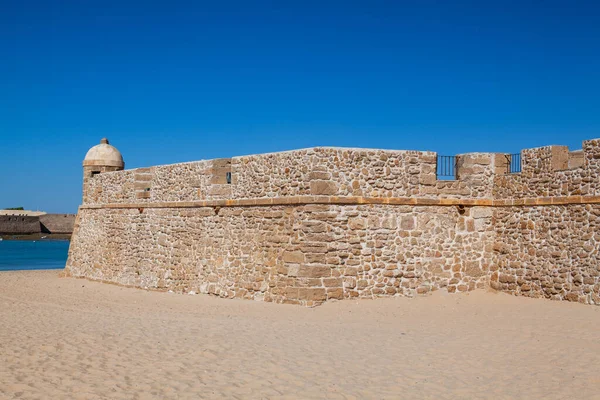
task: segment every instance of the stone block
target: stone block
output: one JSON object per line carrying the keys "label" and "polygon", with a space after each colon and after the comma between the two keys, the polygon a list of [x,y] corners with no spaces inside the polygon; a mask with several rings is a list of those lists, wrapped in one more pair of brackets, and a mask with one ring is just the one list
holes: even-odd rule
{"label": "stone block", "polygon": [[468,261],[464,263],[465,265],[465,273],[467,276],[474,277],[481,277],[485,275],[487,273],[483,270],[482,270],[480,266],[478,261]]}
{"label": "stone block", "polygon": [[290,277],[298,277],[300,269],[300,265],[298,264],[291,264],[287,265],[287,275]]}
{"label": "stone block", "polygon": [[142,174],[138,173],[134,175],[134,180],[137,182],[148,182],[152,181],[153,177],[152,174]]}
{"label": "stone block", "polygon": [[471,217],[476,219],[483,218],[489,218],[493,216],[493,208],[491,207],[472,207],[470,211],[470,215]]}
{"label": "stone block", "polygon": [[320,221],[302,221],[302,228],[303,232],[312,233],[323,233],[327,231],[328,226],[326,222]]}
{"label": "stone block", "polygon": [[152,187],[151,182],[145,182],[147,181],[142,182],[136,181],[134,184],[134,189],[137,190],[141,190],[143,191]]}
{"label": "stone block", "polygon": [[417,288],[417,293],[420,294],[425,294],[431,291],[431,288],[428,286],[421,286]]}
{"label": "stone block", "polygon": [[397,227],[397,221],[395,217],[391,215],[387,215],[381,219],[381,227],[385,229],[396,229]]}
{"label": "stone block", "polygon": [[283,254],[283,261],[289,263],[298,263],[296,264],[304,263],[305,259],[304,254],[300,251],[285,251]]}
{"label": "stone block", "polygon": [[307,263],[326,264],[328,259],[328,257],[326,253],[305,253],[305,262]]}
{"label": "stone block", "polygon": [[298,277],[319,278],[331,277],[331,268],[326,265],[300,265],[298,272]]}
{"label": "stone block", "polygon": [[340,300],[344,298],[344,293],[343,288],[331,288],[326,290],[327,299],[335,299]]}
{"label": "stone block", "polygon": [[458,156],[461,158],[463,165],[491,165],[494,158],[494,154],[488,153],[472,153],[470,154],[465,154]]}
{"label": "stone block", "polygon": [[308,175],[308,179],[311,180],[327,180],[331,179],[331,175],[329,172],[319,171],[313,171]]}
{"label": "stone block", "polygon": [[571,293],[567,293],[564,297],[565,300],[573,302],[577,302],[579,300],[579,296],[576,293],[570,292]]}
{"label": "stone block", "polygon": [[583,151],[584,150],[576,150],[578,151],[573,151],[569,153],[569,157],[568,168],[571,169],[579,168],[584,166],[585,162],[585,155]]}
{"label": "stone block", "polygon": [[499,282],[502,283],[515,283],[516,281],[516,277],[512,275],[502,274],[500,274],[499,278]]}
{"label": "stone block", "polygon": [[567,146],[551,146],[551,167],[553,171],[565,170],[569,168],[569,150]]}
{"label": "stone block", "polygon": [[367,225],[367,220],[364,218],[358,217],[348,218],[348,225],[350,229],[354,230],[365,229]]}
{"label": "stone block", "polygon": [[509,161],[508,154],[499,153],[495,153],[493,158],[494,160],[494,174],[497,175],[506,175],[509,171]]}
{"label": "stone block", "polygon": [[328,180],[315,180],[310,182],[310,190],[312,195],[334,195],[338,193],[338,185],[336,182]]}
{"label": "stone block", "polygon": [[325,287],[342,287],[343,285],[343,279],[341,278],[323,278],[322,280],[324,288]]}
{"label": "stone block", "polygon": [[420,183],[423,185],[430,186],[434,186],[437,182],[437,176],[434,174],[421,174],[420,177]]}
{"label": "stone block", "polygon": [[327,300],[327,292],[325,288],[298,288],[298,300],[319,301],[323,301]]}
{"label": "stone block", "polygon": [[327,253],[328,251],[328,245],[325,243],[312,243],[304,245],[300,248],[301,252],[306,253]]}
{"label": "stone block", "polygon": [[415,227],[415,218],[412,216],[403,216],[401,220],[401,224],[400,225],[401,229],[406,230],[413,230]]}
{"label": "stone block", "polygon": [[475,231],[479,232],[483,232],[487,229],[488,225],[488,220],[482,219],[478,219],[474,220],[474,227]]}
{"label": "stone block", "polygon": [[291,287],[289,287],[285,289],[285,297],[290,300],[298,300],[299,298],[299,288]]}
{"label": "stone block", "polygon": [[230,197],[232,192],[232,188],[231,185],[223,184],[213,184],[208,187],[207,191],[208,195],[214,198],[214,197],[218,197],[225,198]]}

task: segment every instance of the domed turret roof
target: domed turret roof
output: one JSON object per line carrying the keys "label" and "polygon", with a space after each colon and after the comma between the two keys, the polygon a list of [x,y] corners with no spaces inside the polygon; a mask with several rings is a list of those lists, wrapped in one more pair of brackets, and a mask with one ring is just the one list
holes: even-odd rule
{"label": "domed turret roof", "polygon": [[124,167],[124,162],[121,154],[114,146],[110,145],[108,139],[103,138],[98,145],[91,148],[87,153],[83,162],[83,166],[103,166]]}

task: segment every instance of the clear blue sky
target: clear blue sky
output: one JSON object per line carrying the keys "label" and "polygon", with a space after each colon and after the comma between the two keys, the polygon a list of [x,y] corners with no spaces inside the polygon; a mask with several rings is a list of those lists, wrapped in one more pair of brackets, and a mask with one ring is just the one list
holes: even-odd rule
{"label": "clear blue sky", "polygon": [[122,151],[128,168],[324,145],[379,148],[433,150],[448,154],[476,151],[516,152],[523,148],[559,143],[580,149],[582,139],[600,137],[600,2],[596,1],[356,1],[144,1],[0,1],[0,207],[21,206],[55,212],[75,212],[81,199],[81,162],[88,148],[105,136]]}

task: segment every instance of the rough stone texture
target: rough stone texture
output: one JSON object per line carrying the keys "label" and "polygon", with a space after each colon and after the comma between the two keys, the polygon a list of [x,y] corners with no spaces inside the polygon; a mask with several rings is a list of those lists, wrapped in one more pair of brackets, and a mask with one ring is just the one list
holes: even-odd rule
{"label": "rough stone texture", "polygon": [[19,215],[0,215],[0,233],[5,234],[24,234],[39,233],[41,232],[40,227],[39,216]]}
{"label": "rough stone texture", "polygon": [[72,233],[74,225],[76,214],[47,214],[39,216],[39,221],[41,228],[41,232],[48,233],[64,233],[62,234]]}
{"label": "rough stone texture", "polygon": [[46,233],[58,233],[65,234],[72,233],[76,216],[73,214],[45,214],[37,212],[28,214],[42,214],[40,215],[23,215],[15,214],[21,211],[17,211],[12,215],[0,215],[0,234],[23,234]]}
{"label": "rough stone texture", "polygon": [[189,209],[146,209],[141,213],[136,209],[95,210],[87,209],[80,212],[77,232],[72,241],[68,269],[72,275],[135,286],[187,292],[211,293],[224,297],[238,297],[280,302],[313,305],[329,299],[422,293],[444,287],[453,292],[485,287],[492,259],[493,233],[490,216],[472,217],[458,214],[454,208],[444,207],[304,205],[264,207],[222,208],[217,212],[213,207]]}
{"label": "rough stone texture", "polygon": [[157,201],[189,201],[209,199],[222,199],[231,197],[231,185],[226,184],[226,173],[229,172],[226,166],[221,165],[221,160],[210,160],[144,168],[122,171],[103,173],[89,178],[83,185],[88,187],[84,192],[84,204],[128,203],[137,202],[151,203]]}
{"label": "rough stone texture", "polygon": [[84,203],[79,212],[67,264],[68,274],[132,286],[316,306],[326,300],[425,293],[442,288],[452,293],[488,286],[515,294],[600,304],[598,249],[600,201],[597,175],[600,168],[600,140],[585,141],[582,151],[570,152],[564,145],[522,150],[522,173],[508,174],[505,153],[472,153],[457,156],[457,181],[441,181],[436,178],[436,152],[319,148],[102,173],[84,180]]}
{"label": "rough stone texture", "polygon": [[[134,171],[123,171],[119,167],[105,166],[84,166],[83,187],[83,203],[106,203],[118,201],[133,201],[135,198],[135,192],[133,182]],[[120,172],[111,174],[110,172]]]}
{"label": "rough stone texture", "polygon": [[551,146],[522,150],[522,173],[512,174],[497,175],[494,180],[494,198],[503,199],[516,198],[585,195],[600,195],[600,181],[598,177],[600,173],[600,139],[583,141],[583,152],[573,152],[569,155],[567,147],[561,146]]}
{"label": "rough stone texture", "polygon": [[[315,148],[278,153],[176,164],[99,174],[84,180],[84,204],[94,204],[169,201],[193,201],[210,199],[277,198],[304,195],[361,196],[380,198],[386,197],[420,196],[432,198],[491,198],[493,185],[494,153],[476,153],[459,156],[459,181],[437,181],[436,176],[436,153],[430,152],[325,148]],[[227,184],[225,179],[227,171],[232,173],[232,184]]]}
{"label": "rough stone texture", "polygon": [[494,156],[489,153],[476,153],[459,156],[458,172],[462,179],[455,181],[438,181],[436,177],[437,154],[433,152],[332,148],[313,148],[310,149],[243,157],[232,158],[232,171],[237,183],[234,187],[233,198],[277,197],[303,195],[322,195],[380,197],[422,196],[427,197],[490,197],[492,192]]}
{"label": "rough stone texture", "polygon": [[592,304],[600,304],[600,205],[588,205],[498,208],[495,212],[495,225],[496,239],[494,247],[494,270],[491,279],[491,286],[496,289],[530,297],[542,297],[575,301]]}

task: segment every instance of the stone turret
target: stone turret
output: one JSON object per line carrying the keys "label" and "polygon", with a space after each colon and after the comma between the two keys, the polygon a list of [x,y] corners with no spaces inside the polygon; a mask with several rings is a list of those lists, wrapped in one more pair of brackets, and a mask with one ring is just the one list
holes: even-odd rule
{"label": "stone turret", "polygon": [[84,177],[83,182],[83,194],[85,200],[89,181],[96,175],[105,172],[118,171],[123,170],[125,165],[121,153],[114,146],[110,145],[108,139],[103,138],[98,145],[94,146],[88,151],[83,162]]}

